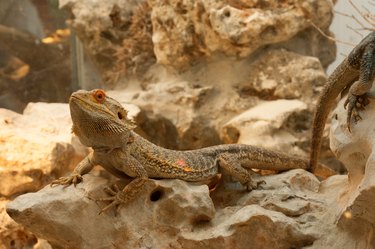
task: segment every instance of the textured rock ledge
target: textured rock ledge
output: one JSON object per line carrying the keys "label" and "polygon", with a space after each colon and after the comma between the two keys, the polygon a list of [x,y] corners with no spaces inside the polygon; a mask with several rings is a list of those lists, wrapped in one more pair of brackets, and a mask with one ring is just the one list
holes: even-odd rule
{"label": "textured rock ledge", "polygon": [[121,208],[117,216],[111,211],[98,215],[99,210],[106,204],[93,200],[107,195],[102,190],[109,182],[103,178],[86,175],[83,182],[76,187],[70,186],[66,188],[59,186],[52,188],[48,186],[38,192],[22,195],[7,205],[7,211],[10,216],[41,238],[46,239],[53,245],[57,245],[67,248],[135,248],[288,248],[324,248],[328,245],[332,248],[365,248],[366,243],[364,238],[369,235],[368,225],[357,228],[357,237],[351,235],[349,228],[341,229],[336,226],[335,205],[332,205],[341,189],[347,184],[347,176],[335,176],[321,183],[311,174],[303,170],[295,170],[276,175],[262,176],[266,183],[262,189],[249,192],[238,189],[236,184],[224,183],[210,195],[207,185],[195,185],[178,180],[149,180],[140,195],[133,201]]}

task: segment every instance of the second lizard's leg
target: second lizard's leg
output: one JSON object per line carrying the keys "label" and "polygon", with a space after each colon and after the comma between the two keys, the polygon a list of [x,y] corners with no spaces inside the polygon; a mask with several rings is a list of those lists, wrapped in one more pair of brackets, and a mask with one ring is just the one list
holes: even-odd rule
{"label": "second lizard's leg", "polygon": [[232,176],[239,181],[242,185],[246,186],[248,190],[256,189],[261,182],[256,182],[251,179],[251,173],[247,170],[241,166],[240,162],[236,156],[229,154],[224,154],[226,153],[219,155],[218,160],[219,166],[226,170],[227,173]]}
{"label": "second lizard's leg", "polygon": [[375,76],[375,36],[368,42],[364,48],[363,54],[358,58],[360,64],[359,67],[359,80],[354,83],[349,89],[349,93],[344,105],[348,109],[347,122],[347,126],[350,132],[351,128],[351,123],[352,117],[355,122],[359,121],[361,118],[359,114],[359,110],[363,110],[364,108],[369,102],[367,93],[371,89]]}

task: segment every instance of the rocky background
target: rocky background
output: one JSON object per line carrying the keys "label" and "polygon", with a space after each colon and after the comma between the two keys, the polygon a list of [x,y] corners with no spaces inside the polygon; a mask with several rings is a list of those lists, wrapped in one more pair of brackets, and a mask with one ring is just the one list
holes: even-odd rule
{"label": "rocky background", "polygon": [[112,1],[108,2],[86,1],[60,1],[61,7],[70,9],[74,17],[70,24],[85,45],[102,76],[104,87],[117,90],[109,93],[116,98],[139,106],[141,110],[139,126],[154,142],[169,148],[186,149],[197,148],[224,142],[228,143],[245,142],[304,155],[308,149],[308,134],[313,108],[313,102],[326,79],[324,70],[335,57],[335,45],[322,36],[310,23],[316,23],[322,30],[327,30],[332,18],[332,1],[142,1]]}
{"label": "rocky background", "polygon": [[[82,42],[86,52],[102,77],[100,82],[86,82],[85,88],[102,87],[127,107],[138,124],[137,132],[157,144],[171,149],[192,149],[223,143],[246,143],[307,157],[310,143],[310,130],[315,101],[327,77],[324,70],[335,59],[335,44],[320,34],[312,23],[327,33],[332,19],[332,4],[331,0],[247,1],[235,0],[219,1],[155,0],[143,1],[115,0],[105,1],[83,0],[60,0],[60,7],[71,13],[70,26]],[[30,103],[21,114],[0,108],[2,127],[0,131],[0,248],[260,248],[369,248],[375,245],[371,233],[374,219],[366,202],[371,184],[363,185],[365,166],[350,178],[336,175],[321,183],[315,176],[302,170],[296,170],[276,175],[258,176],[267,183],[260,189],[248,193],[227,178],[216,190],[210,191],[206,185],[196,186],[177,180],[150,181],[139,199],[122,209],[118,217],[110,212],[98,216],[100,205],[91,197],[103,197],[102,187],[116,181],[100,169],[84,178],[84,183],[74,187],[63,188],[46,186],[51,180],[69,172],[88,152],[70,132],[71,123],[67,104]],[[326,138],[322,156],[326,163],[338,170],[343,170],[329,151]],[[366,153],[359,155],[364,165],[371,154],[371,148],[366,148]],[[19,196],[6,207],[13,220],[5,213],[5,205]]]}

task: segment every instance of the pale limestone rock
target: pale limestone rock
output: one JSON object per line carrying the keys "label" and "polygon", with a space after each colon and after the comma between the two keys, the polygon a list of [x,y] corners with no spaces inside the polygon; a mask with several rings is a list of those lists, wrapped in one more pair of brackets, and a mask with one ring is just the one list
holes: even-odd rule
{"label": "pale limestone rock", "polygon": [[158,63],[179,68],[186,66],[193,60],[202,57],[209,57],[218,52],[231,56],[246,57],[262,46],[279,43],[290,39],[298,33],[310,26],[310,21],[324,28],[328,27],[332,16],[331,12],[332,2],[327,0],[315,1],[306,1],[294,0],[284,4],[277,1],[271,1],[266,4],[254,2],[248,3],[237,1],[191,1],[179,0],[163,1],[153,0],[148,2],[152,9],[151,20],[153,24],[153,32],[152,37],[154,45],[154,50]]}
{"label": "pale limestone rock", "polygon": [[51,245],[48,242],[48,241],[42,239],[38,239],[38,242],[34,245],[33,249],[53,249]]}
{"label": "pale limestone rock", "polygon": [[118,248],[140,248],[144,247],[161,248],[166,248],[175,241],[175,237],[180,230],[190,230],[195,226],[206,223],[214,217],[215,210],[206,185],[194,186],[179,180],[162,180],[158,181],[150,180],[145,184],[144,189],[136,199],[120,209],[119,215],[115,216],[113,211],[109,211],[103,214],[99,215],[100,208],[104,207],[105,203],[96,203],[92,198],[101,198],[107,196],[102,189],[106,186],[107,180],[87,174],[81,183],[75,189],[72,185],[64,189],[61,185],[52,188],[48,186],[36,193],[30,193],[19,197],[7,206],[8,213],[16,220],[32,231],[39,237],[49,240],[51,244],[72,248],[109,248],[114,245]]}
{"label": "pale limestone rock", "polygon": [[168,148],[183,149],[195,148],[208,146],[220,143],[217,133],[213,126],[213,122],[204,114],[197,111],[202,109],[202,105],[212,99],[213,93],[213,87],[209,86],[192,86],[187,82],[180,79],[170,79],[165,82],[161,81],[156,84],[151,84],[143,91],[129,89],[108,91],[108,94],[122,103],[134,103],[142,109],[142,111],[137,120],[138,127],[143,131],[146,138],[157,144]]}
{"label": "pale limestone rock", "polygon": [[267,148],[270,148],[287,151],[294,151],[294,153],[299,150],[294,145],[298,138],[291,133],[284,129],[282,129],[291,114],[306,111],[307,107],[306,104],[298,100],[286,100],[282,100],[268,101],[260,104],[255,107],[248,110],[235,117],[229,121],[223,126],[222,131],[223,140],[228,143],[244,143]]}
{"label": "pale limestone rock", "polygon": [[349,183],[347,187],[343,189],[340,198],[340,209],[338,209],[337,216],[340,217],[340,222],[347,223],[352,219],[359,220],[363,219],[373,225],[375,224],[375,178],[372,173],[375,173],[375,156],[374,152],[375,140],[375,119],[373,114],[375,113],[375,106],[373,100],[364,110],[360,112],[362,119],[357,124],[353,124],[351,134],[348,130],[346,124],[347,110],[344,109],[344,102],[346,98],[343,98],[338,104],[332,116],[330,138],[331,144],[331,148],[339,160],[343,162],[348,172]]}
{"label": "pale limestone rock", "polygon": [[[263,138],[259,136],[274,137],[273,131],[277,132],[284,140],[283,145],[279,146],[270,140],[269,149],[283,149],[287,152],[298,144],[308,144],[308,137],[302,133],[308,131],[313,107],[312,99],[316,96],[316,90],[322,86],[326,79],[322,66],[317,59],[280,49],[267,51],[264,57],[259,57],[252,60],[234,60],[223,57],[219,60],[202,65],[198,65],[190,72],[178,75],[164,68],[158,67],[154,68],[156,77],[141,90],[136,86],[136,82],[130,81],[128,87],[120,90],[109,91],[108,94],[124,103],[134,103],[142,109],[141,119],[137,120],[140,128],[146,133],[146,137],[157,144],[170,148],[183,149],[199,148],[222,143],[238,143],[263,144]],[[231,135],[229,131],[223,131],[223,126],[235,117],[260,104],[265,104],[272,100],[283,100],[290,104],[299,99],[304,102],[298,102],[305,107],[295,109],[291,104],[287,118],[278,125],[274,126],[269,133],[258,131],[256,138],[247,136],[239,141],[237,130],[242,130],[244,124],[235,124],[236,128]],[[301,149],[295,148],[294,152],[301,153]],[[274,110],[264,110],[271,115]]]}
{"label": "pale limestone rock", "polygon": [[[347,176],[334,176],[321,183],[311,173],[298,169],[279,174],[259,177],[257,178],[265,181],[261,188],[250,192],[232,188],[226,183],[211,193],[212,201],[207,186],[188,183],[178,180],[149,180],[135,200],[122,207],[116,217],[113,209],[98,216],[99,211],[106,203],[93,201],[106,195],[102,189],[109,183],[106,179],[89,175],[84,176],[83,182],[74,187],[70,186],[66,188],[58,186],[52,188],[48,186],[38,192],[22,195],[7,205],[7,211],[11,217],[41,238],[46,239],[53,245],[70,248],[108,248],[113,245],[117,248],[201,248],[218,249],[233,248],[299,248],[306,247],[315,249],[338,248],[372,248],[374,241],[370,236],[372,230],[368,223],[354,223],[349,226],[336,226],[338,201],[342,191],[348,183]],[[123,185],[123,180],[116,183]]]}
{"label": "pale limestone rock", "polygon": [[250,64],[246,74],[242,81],[236,84],[235,87],[241,96],[246,97],[256,96],[264,100],[287,99],[299,99],[309,104],[311,103],[311,99],[315,97],[314,92],[324,85],[327,78],[320,62],[317,58],[305,56],[283,49],[275,49],[264,51],[263,55],[255,60]]}
{"label": "pale limestone rock", "polygon": [[60,175],[72,169],[82,158],[89,151],[77,142],[72,142],[71,123],[68,104],[62,104],[30,103],[26,108],[23,115],[18,114],[5,109],[0,109],[0,121],[2,125],[0,132],[0,196],[10,196],[26,192],[38,190],[52,179],[52,175]]}
{"label": "pale limestone rock", "polygon": [[253,248],[293,248],[311,245],[315,239],[312,235],[306,234],[302,232],[297,222],[292,218],[287,217],[281,213],[267,210],[256,205],[248,205],[242,208],[236,207],[229,207],[224,209],[217,213],[217,219],[212,221],[212,225],[203,227],[206,229],[194,229],[194,231],[182,233],[178,241],[181,243],[180,248],[198,248],[204,246],[204,248],[236,248],[240,249]]}
{"label": "pale limestone rock", "polygon": [[[352,248],[360,249],[375,248],[375,241],[372,235],[373,233],[373,225],[361,219],[345,219],[345,222],[338,223],[342,206],[345,202],[343,196],[348,187],[348,176],[344,175],[337,175],[329,178],[325,181],[321,183],[319,191],[322,195],[323,199],[319,200],[326,203],[326,209],[320,209],[319,225],[315,228],[309,227],[323,235],[317,240],[316,240],[311,248],[324,249],[328,247],[333,249]],[[313,217],[309,217],[303,221],[309,223],[315,220]]]}
{"label": "pale limestone rock", "polygon": [[[227,57],[242,58],[248,57],[265,46],[282,47],[303,54],[318,57],[322,60],[324,67],[328,66],[335,56],[335,49],[334,44],[323,37],[312,27],[311,22],[326,31],[332,19],[332,2],[328,0],[310,1],[294,0],[283,3],[276,1],[221,1],[207,0],[192,1],[180,0],[162,1],[156,0],[142,1],[134,0],[130,1],[120,0],[103,1],[89,0],[60,0],[60,7],[67,9],[72,13],[71,25],[98,67],[103,80],[117,81],[121,73],[127,76],[135,75],[144,80],[147,69],[155,63],[180,70],[187,70],[200,61],[214,61],[218,54],[223,54]],[[112,17],[114,8],[118,10],[115,15],[119,23],[118,25]],[[114,75],[110,76],[111,69]]]}

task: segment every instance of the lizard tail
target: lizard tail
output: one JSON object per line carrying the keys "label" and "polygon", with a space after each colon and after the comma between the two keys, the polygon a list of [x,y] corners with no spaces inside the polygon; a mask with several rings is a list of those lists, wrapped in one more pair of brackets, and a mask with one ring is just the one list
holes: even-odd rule
{"label": "lizard tail", "polygon": [[[238,160],[243,168],[250,169],[270,170],[279,172],[294,169],[302,169],[309,170],[310,162],[308,159],[270,150],[255,146],[243,144],[227,144],[223,145],[219,145],[212,147],[207,147],[198,150],[206,157],[209,158],[217,158],[224,154],[231,154],[234,160]],[[325,165],[318,163],[314,174],[324,179],[337,173]]]}
{"label": "lizard tail", "polygon": [[[337,98],[344,89],[354,82],[356,75],[348,65],[347,59],[345,59],[336,69],[329,77],[320,97],[319,98],[316,106],[316,110],[313,122],[312,137],[311,143],[310,160],[309,171],[314,173],[317,169],[318,161],[320,152],[323,133],[328,116]],[[352,73],[347,73],[350,71]]]}
{"label": "lizard tail", "polygon": [[[282,171],[294,169],[303,169],[308,170],[310,165],[307,159],[282,153],[271,151],[261,148],[248,146],[247,155],[242,157],[246,157],[250,160],[248,164],[245,163],[241,165],[246,168],[266,169],[271,170]],[[314,174],[324,179],[328,177],[336,174],[336,172],[330,168],[321,163],[317,163],[316,168]],[[243,150],[243,156],[246,152],[246,146]]]}

